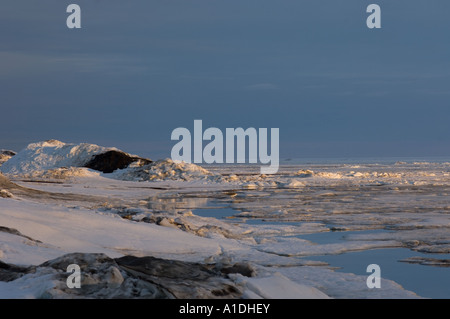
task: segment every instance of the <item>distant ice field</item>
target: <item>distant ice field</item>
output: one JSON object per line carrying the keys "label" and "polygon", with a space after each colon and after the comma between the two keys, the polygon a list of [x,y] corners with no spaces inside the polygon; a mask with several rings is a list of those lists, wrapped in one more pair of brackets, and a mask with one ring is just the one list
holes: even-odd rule
{"label": "distant ice field", "polygon": [[[237,189],[232,199],[212,195],[200,194],[189,196],[189,206],[194,215],[217,218],[232,223],[246,224],[267,229],[265,236],[271,240],[277,237],[278,243],[271,248],[266,247],[261,250],[294,258],[306,258],[327,263],[338,271],[367,275],[365,267],[373,262],[382,266],[382,276],[396,282],[425,298],[450,298],[450,162],[443,158],[439,162],[428,159],[406,160],[394,159],[349,163],[309,163],[283,164],[278,174],[268,178],[282,183],[283,187],[256,185],[246,190]],[[257,173],[258,168],[239,165],[207,166],[209,171],[226,175],[233,174],[245,176],[250,172]],[[271,226],[286,226],[286,234],[271,235]],[[292,187],[288,187],[291,177],[303,184]],[[194,197],[206,199],[197,207],[192,203]],[[303,242],[294,239],[306,240],[311,244],[306,248]]]}

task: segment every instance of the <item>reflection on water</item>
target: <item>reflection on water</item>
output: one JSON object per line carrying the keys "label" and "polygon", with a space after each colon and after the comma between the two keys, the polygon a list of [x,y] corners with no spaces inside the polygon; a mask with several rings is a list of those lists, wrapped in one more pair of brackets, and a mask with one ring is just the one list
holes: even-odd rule
{"label": "reflection on water", "polygon": [[[433,258],[440,259],[450,258],[450,254],[426,254],[413,251],[407,248],[383,248],[333,255],[309,256],[308,259],[325,262],[332,267],[336,267],[336,271],[350,273],[367,276],[371,274],[366,273],[367,266],[371,264],[378,264],[381,269],[381,278],[393,280],[408,290],[413,291],[421,297],[432,298],[450,298],[450,269],[445,267],[427,266],[400,262],[403,260],[413,257]],[[371,230],[367,231],[351,231],[319,233],[303,235],[297,236],[318,244],[329,244],[347,240],[351,235],[362,234],[389,233],[393,231],[383,230]]]}
{"label": "reflection on water", "polygon": [[413,291],[418,295],[427,298],[450,298],[450,269],[443,267],[427,266],[400,262],[400,260],[416,256],[420,256],[428,258],[449,258],[449,255],[425,254],[418,253],[406,248],[388,248],[384,249],[377,249],[355,252],[349,252],[337,255],[315,256],[309,256],[308,259],[325,262],[334,267],[339,267],[336,271],[368,276],[371,274],[365,272],[369,264],[378,264],[381,269],[381,278],[393,280],[408,290]]}

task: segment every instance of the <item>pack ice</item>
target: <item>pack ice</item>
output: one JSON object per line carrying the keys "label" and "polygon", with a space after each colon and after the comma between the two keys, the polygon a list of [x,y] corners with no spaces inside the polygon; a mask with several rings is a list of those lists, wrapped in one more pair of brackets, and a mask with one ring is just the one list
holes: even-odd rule
{"label": "pack ice", "polygon": [[[434,253],[443,255],[441,259],[405,258],[402,265],[443,268],[449,264],[443,260],[449,252],[449,207],[447,197],[450,185],[448,163],[430,163],[297,165],[281,166],[278,175],[265,176],[247,166],[226,166],[203,168],[198,165],[174,162],[168,159],[154,161],[116,149],[86,143],[72,144],[51,140],[32,144],[16,154],[8,153],[0,173],[0,298],[322,298],[419,298],[420,294],[405,288],[392,279],[382,277],[380,289],[369,289],[366,285],[367,276],[337,270],[331,265],[315,259],[320,256],[343,255],[353,252],[400,248],[416,253]],[[67,264],[80,264],[82,290],[67,288]],[[342,233],[345,240],[325,242],[308,239],[307,235],[330,235]],[[216,217],[210,212],[228,212],[223,218]]]}

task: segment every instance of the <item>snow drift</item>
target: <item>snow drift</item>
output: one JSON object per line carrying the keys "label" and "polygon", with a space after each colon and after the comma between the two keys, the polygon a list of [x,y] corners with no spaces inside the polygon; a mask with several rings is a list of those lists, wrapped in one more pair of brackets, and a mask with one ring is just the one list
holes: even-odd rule
{"label": "snow drift", "polygon": [[104,147],[89,143],[74,144],[64,143],[55,139],[42,142],[29,144],[26,148],[7,160],[0,168],[2,173],[10,177],[17,177],[53,179],[61,179],[78,176],[93,176],[92,170],[103,173],[105,177],[131,181],[185,180],[210,178],[211,173],[197,165],[182,162],[177,163],[169,159],[154,162],[148,159],[126,153],[116,148],[110,147]]}
{"label": "snow drift", "polygon": [[47,141],[29,144],[26,148],[18,153],[2,165],[1,170],[5,175],[26,175],[58,168],[83,167],[92,160],[92,158],[96,155],[110,151],[120,151],[114,148],[108,148],[86,143],[78,144],[68,144],[55,140],[49,140]]}

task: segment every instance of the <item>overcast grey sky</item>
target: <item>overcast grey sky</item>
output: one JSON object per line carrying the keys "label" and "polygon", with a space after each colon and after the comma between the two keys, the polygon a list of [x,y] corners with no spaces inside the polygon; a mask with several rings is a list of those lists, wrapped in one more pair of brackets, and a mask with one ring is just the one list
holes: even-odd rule
{"label": "overcast grey sky", "polygon": [[[450,2],[446,0],[320,0],[181,0],[159,1],[78,0],[66,1],[2,0],[0,14],[0,148],[19,150],[31,142],[54,138],[67,142],[86,142],[118,147],[130,152],[154,158],[168,157],[175,142],[170,140],[171,131],[178,127],[193,128],[193,119],[203,119],[203,127],[256,127],[280,127],[280,152],[283,157],[425,156],[450,155]],[[379,4],[382,11],[382,29],[372,30],[366,27],[366,8],[371,3]],[[68,29],[66,7],[76,2],[82,9],[82,29]]]}

